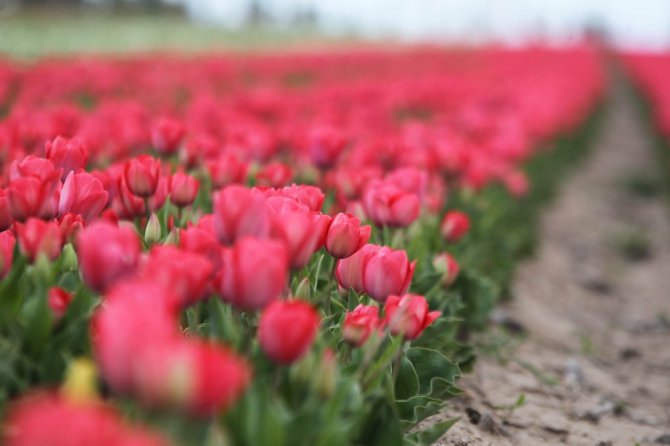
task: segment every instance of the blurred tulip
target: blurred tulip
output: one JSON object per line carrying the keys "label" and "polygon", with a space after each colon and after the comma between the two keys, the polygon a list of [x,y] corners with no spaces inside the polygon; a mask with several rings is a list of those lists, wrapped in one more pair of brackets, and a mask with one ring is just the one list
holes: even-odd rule
{"label": "blurred tulip", "polygon": [[143,198],[147,198],[154,194],[158,185],[161,170],[160,161],[147,155],[143,155],[126,162],[123,175],[128,190],[134,195]]}
{"label": "blurred tulip", "polygon": [[53,221],[45,221],[33,218],[29,218],[25,224],[17,224],[16,228],[17,236],[20,248],[24,255],[28,258],[30,262],[34,262],[40,254],[44,254],[46,258],[52,261],[56,259],[60,254],[63,242],[59,225]]}
{"label": "blurred tulip", "polygon": [[53,314],[55,319],[59,319],[63,316],[71,302],[73,298],[73,295],[62,288],[58,287],[53,287],[49,289],[48,296],[48,305]]}
{"label": "blurred tulip", "polygon": [[88,157],[88,153],[82,141],[78,139],[67,139],[59,136],[52,141],[47,141],[45,147],[45,157],[53,163],[58,168],[62,170],[61,179],[64,181],[71,172],[77,172],[86,167]]}
{"label": "blurred tulip", "polygon": [[5,189],[0,188],[0,231],[4,231],[12,226],[13,220],[11,213],[8,196]]}
{"label": "blurred tulip", "polygon": [[450,242],[457,242],[465,236],[469,230],[470,226],[470,222],[469,217],[465,213],[458,211],[450,211],[445,214],[440,227],[443,237]]}
{"label": "blurred tulip", "polygon": [[7,231],[2,231],[4,232],[0,232],[0,280],[4,279],[12,268],[13,261],[13,257],[15,245],[15,238],[11,232]]}
{"label": "blurred tulip", "polygon": [[393,184],[385,182],[374,182],[368,186],[364,194],[363,203],[366,215],[378,226],[401,227],[406,227],[418,218],[420,210],[420,203],[418,195],[414,193],[409,193]]}
{"label": "blurred tulip", "polygon": [[320,323],[320,317],[311,305],[303,301],[294,300],[290,301],[276,301],[264,310],[259,321],[258,336],[261,348],[267,356],[275,362],[281,364],[290,364],[304,356],[312,345]]}
{"label": "blurred tulip", "polygon": [[371,305],[359,305],[352,311],[346,313],[342,326],[342,335],[344,340],[353,346],[360,347],[369,339],[370,335],[381,327],[382,322],[379,318],[379,308]]}
{"label": "blurred tulip", "polygon": [[287,185],[291,180],[293,176],[293,172],[291,170],[286,164],[278,162],[274,162],[266,165],[256,174],[257,185],[277,188]]}
{"label": "blurred tulip", "polygon": [[166,117],[164,117],[157,120],[151,128],[151,136],[152,144],[155,150],[162,155],[171,155],[177,151],[185,133],[184,125],[178,120]]}
{"label": "blurred tulip", "polygon": [[277,241],[251,238],[242,238],[230,249],[225,252],[221,280],[222,284],[221,295],[223,299],[238,308],[245,310],[258,310],[266,307],[278,298],[287,285],[288,277],[288,260],[286,250],[282,244]]}
{"label": "blurred tulip", "polygon": [[449,253],[442,253],[434,256],[432,263],[436,271],[442,275],[441,282],[444,287],[448,287],[454,284],[454,283],[458,277],[460,271],[460,267],[454,258]]}
{"label": "blurred tulip", "polygon": [[214,194],[214,223],[219,242],[226,244],[231,244],[243,237],[248,236],[263,237],[268,234],[268,216],[264,197],[259,193],[242,186],[231,185]]}
{"label": "blurred tulip", "polygon": [[214,188],[217,189],[233,184],[243,184],[245,181],[247,173],[247,165],[243,162],[233,155],[223,155],[216,159],[207,161],[205,165],[209,174]]}
{"label": "blurred tulip", "polygon": [[138,262],[140,251],[140,242],[138,236],[132,227],[124,226],[119,227],[101,220],[95,222],[77,234],[75,244],[79,260],[80,269],[84,282],[92,289],[98,292],[103,292],[112,284],[123,278],[128,277],[134,273]]}
{"label": "blurred tulip", "polygon": [[178,207],[185,207],[193,204],[197,196],[199,188],[199,182],[193,177],[183,173],[177,172],[170,177],[169,184],[170,201]]}
{"label": "blurred tulip", "polygon": [[442,313],[438,311],[429,312],[428,304],[423,296],[411,294],[407,294],[400,297],[395,295],[389,296],[384,307],[385,313],[385,322],[392,334],[402,336],[409,341],[417,339],[429,325],[437,319]]}

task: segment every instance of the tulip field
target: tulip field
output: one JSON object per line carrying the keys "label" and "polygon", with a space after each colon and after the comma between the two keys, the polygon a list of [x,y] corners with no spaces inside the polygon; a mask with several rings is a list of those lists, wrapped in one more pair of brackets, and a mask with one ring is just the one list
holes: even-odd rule
{"label": "tulip field", "polygon": [[[567,167],[585,151],[605,84],[599,54],[587,45],[561,49],[442,48],[436,47],[335,49],[327,54],[312,52],[245,55],[150,55],[46,58],[28,62],[0,61],[0,404],[3,443],[9,445],[430,445],[457,420],[430,421],[458,390],[458,378],[473,366],[470,335],[483,327],[494,304],[505,296],[516,262],[533,248],[536,215]],[[663,85],[641,75],[644,87],[659,98],[658,122],[670,123],[670,97],[662,95]]]}

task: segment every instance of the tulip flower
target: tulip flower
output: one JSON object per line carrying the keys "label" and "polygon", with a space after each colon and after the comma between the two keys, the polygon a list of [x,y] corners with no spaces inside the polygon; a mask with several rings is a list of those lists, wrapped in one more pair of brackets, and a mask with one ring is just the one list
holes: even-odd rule
{"label": "tulip flower", "polygon": [[43,219],[51,219],[57,215],[60,186],[61,169],[57,169],[50,160],[29,156],[20,161],[14,161],[10,166],[10,181],[8,191],[8,200],[10,212],[13,219],[22,222],[31,217],[35,217]]}
{"label": "tulip flower", "polygon": [[174,246],[160,245],[152,248],[150,253],[141,269],[140,276],[157,283],[162,284],[164,288],[171,290],[173,295],[178,298],[178,302],[170,303],[179,307],[194,303],[201,299],[206,297],[213,272],[213,267],[208,259],[198,254],[184,251]]}
{"label": "tulip flower", "polygon": [[352,289],[359,293],[365,292],[364,283],[364,269],[368,259],[379,251],[382,248],[378,245],[366,244],[361,249],[351,256],[344,259],[339,260],[336,267],[335,274],[337,280],[340,286],[346,289]]}
{"label": "tulip flower", "polygon": [[76,172],[85,168],[87,163],[88,153],[82,141],[78,139],[67,139],[59,136],[52,141],[47,141],[45,147],[45,157],[53,163],[56,167],[61,169],[61,179],[64,181],[71,172]]}
{"label": "tulip flower", "polygon": [[123,177],[126,185],[131,193],[138,197],[147,198],[154,194],[157,188],[161,170],[160,161],[147,155],[143,155],[127,161],[124,168]]}
{"label": "tulip flower", "polygon": [[310,132],[308,139],[309,139],[308,146],[311,159],[318,168],[329,168],[336,164],[338,158],[347,145],[347,139],[343,133],[335,128],[327,126],[314,127]]}
{"label": "tulip flower", "polygon": [[443,237],[450,242],[457,242],[465,236],[469,230],[470,226],[470,222],[469,217],[465,213],[458,211],[448,211],[445,215],[442,221],[440,228]]}
{"label": "tulip flower", "polygon": [[363,285],[367,294],[380,303],[384,303],[389,295],[405,293],[409,288],[415,268],[415,261],[410,263],[406,252],[401,250],[394,250],[385,246],[380,248],[366,259],[363,268]]}
{"label": "tulip flower", "polygon": [[207,215],[200,218],[197,223],[179,231],[179,245],[183,250],[199,254],[207,258],[217,271],[221,265],[221,247],[216,236],[213,219],[213,215]]}
{"label": "tulip flower", "polygon": [[185,132],[183,124],[177,120],[167,117],[163,117],[155,122],[151,129],[151,138],[154,149],[159,153],[163,155],[169,155],[175,153],[178,149]]}
{"label": "tulip flower", "polygon": [[377,330],[382,326],[382,322],[379,318],[379,308],[371,305],[359,305],[352,311],[346,313],[342,326],[342,335],[345,341],[354,346],[359,347],[365,343],[373,332]]}
{"label": "tulip flower", "polygon": [[89,221],[98,216],[107,204],[109,195],[104,189],[100,181],[94,176],[85,172],[78,173],[70,173],[66,179],[60,194],[59,209],[59,217],[69,213],[80,214],[85,221]]}
{"label": "tulip flower", "polygon": [[138,236],[132,227],[126,226],[119,227],[104,221],[96,221],[86,228],[77,233],[75,245],[79,260],[80,269],[84,282],[92,289],[98,292],[103,292],[112,284],[121,279],[133,274],[137,265],[141,248]]}
{"label": "tulip flower", "polygon": [[233,155],[225,155],[213,160],[208,160],[205,165],[209,174],[214,188],[217,189],[233,184],[243,184],[247,175],[247,165],[243,162]]}
{"label": "tulip flower", "polygon": [[340,213],[335,216],[332,221],[328,230],[325,243],[326,250],[334,257],[340,259],[346,258],[352,255],[362,248],[369,240],[371,233],[371,226],[361,226],[359,219],[349,214]]}
{"label": "tulip flower", "polygon": [[248,237],[240,240],[230,249],[225,251],[221,279],[221,295],[223,299],[238,308],[245,310],[258,310],[266,307],[278,298],[287,285],[288,277],[288,258],[286,250],[279,241],[252,238]]}
{"label": "tulip flower", "polygon": [[56,259],[60,254],[63,242],[60,228],[57,222],[53,221],[45,221],[33,218],[29,218],[25,224],[17,224],[16,231],[20,248],[23,254],[28,258],[30,262],[34,262],[41,253],[48,259],[52,261]]}
{"label": "tulip flower", "polygon": [[161,437],[142,428],[129,426],[124,423],[121,416],[110,406],[94,401],[83,402],[75,401],[57,393],[36,393],[23,397],[11,405],[3,430],[2,443],[8,446],[33,446],[40,445],[61,446],[84,445],[111,446],[168,446],[168,442]]}
{"label": "tulip flower", "polygon": [[220,243],[231,244],[243,237],[248,236],[263,237],[268,234],[268,219],[265,199],[262,194],[241,186],[231,185],[214,194],[214,224]]}
{"label": "tulip flower", "polygon": [[73,295],[62,288],[58,287],[53,287],[49,289],[47,302],[49,307],[54,315],[56,319],[61,319],[73,299]]}
{"label": "tulip flower", "polygon": [[299,269],[307,265],[312,255],[323,246],[330,222],[330,216],[311,211],[306,207],[289,198],[279,197],[273,197],[266,200],[269,211],[270,227],[270,233],[272,237],[282,241],[286,247],[289,255],[291,267],[295,269]]}
{"label": "tulip flower", "polygon": [[60,227],[61,233],[65,242],[72,241],[78,232],[85,227],[85,223],[81,215],[77,214],[67,213],[61,218],[59,223]]}
{"label": "tulip flower", "polygon": [[12,226],[13,220],[9,204],[7,193],[5,189],[0,188],[0,231],[4,231]]}
{"label": "tulip flower", "polygon": [[192,176],[179,172],[177,172],[170,177],[169,184],[170,201],[178,207],[185,207],[193,204],[197,196],[199,187],[199,182]]}
{"label": "tulip flower", "polygon": [[276,363],[286,365],[294,362],[306,354],[314,341],[320,321],[320,317],[314,308],[306,302],[298,300],[290,301],[276,301],[264,310],[259,321],[258,336],[261,348],[266,355]]}
{"label": "tulip flower", "polygon": [[260,186],[275,187],[281,187],[287,185],[291,180],[293,176],[293,173],[289,167],[284,163],[274,162],[275,163],[270,163],[265,166],[257,173],[256,178],[257,184]]}
{"label": "tulip flower", "polygon": [[437,254],[433,259],[432,264],[436,271],[442,274],[441,282],[444,287],[449,287],[455,282],[460,272],[460,268],[454,257],[447,253]]}
{"label": "tulip flower", "polygon": [[438,311],[429,312],[428,304],[423,296],[411,294],[407,294],[399,297],[395,295],[389,296],[384,306],[385,314],[385,323],[393,335],[404,336],[405,339],[409,341],[417,339],[429,325],[431,325],[442,313]]}
{"label": "tulip flower", "polygon": [[407,192],[394,184],[387,182],[378,182],[372,183],[367,187],[362,201],[365,211],[368,216],[377,226],[406,227],[419,217],[420,205],[419,197],[416,193]]}
{"label": "tulip flower", "polygon": [[7,275],[11,269],[13,262],[13,257],[15,245],[15,238],[10,231],[4,231],[0,233],[0,280],[4,279]]}

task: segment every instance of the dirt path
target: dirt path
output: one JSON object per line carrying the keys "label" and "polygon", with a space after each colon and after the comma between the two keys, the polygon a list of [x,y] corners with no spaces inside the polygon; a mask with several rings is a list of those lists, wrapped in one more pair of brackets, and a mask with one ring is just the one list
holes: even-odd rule
{"label": "dirt path", "polygon": [[[473,373],[461,382],[466,394],[452,405],[446,415],[464,417],[438,444],[463,446],[494,445],[551,445],[558,444],[600,446],[670,444],[670,214],[662,196],[645,193],[657,172],[651,138],[621,80],[616,80],[606,116],[593,153],[566,184],[554,205],[543,217],[540,248],[535,258],[522,265],[516,278],[513,301],[499,309],[494,316],[499,326],[481,340],[487,347]],[[645,240],[650,241],[648,258],[634,260],[629,257],[644,257]],[[526,332],[522,337],[500,327],[506,326]],[[514,405],[522,394],[525,401],[515,409],[501,407]],[[493,341],[502,344],[492,348]]]}

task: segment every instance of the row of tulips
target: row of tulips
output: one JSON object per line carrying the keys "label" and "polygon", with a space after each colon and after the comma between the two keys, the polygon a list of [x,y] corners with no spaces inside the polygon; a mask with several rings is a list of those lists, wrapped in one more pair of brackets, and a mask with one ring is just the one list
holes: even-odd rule
{"label": "row of tulips", "polygon": [[[349,51],[326,55],[156,57],[48,60],[27,64],[0,62],[0,238],[0,403],[4,417],[2,436],[6,445],[138,445],[430,444],[455,422],[423,423],[457,391],[456,380],[472,361],[467,334],[478,327],[505,286],[505,275],[521,250],[514,234],[523,239],[538,197],[529,180],[548,181],[550,176],[524,172],[524,165],[553,139],[583,125],[600,96],[603,82],[596,54],[585,46],[561,50],[534,48],[525,50],[416,48],[388,51]],[[571,150],[581,150],[581,140],[567,140]]]}

